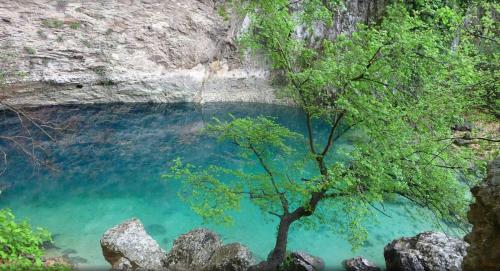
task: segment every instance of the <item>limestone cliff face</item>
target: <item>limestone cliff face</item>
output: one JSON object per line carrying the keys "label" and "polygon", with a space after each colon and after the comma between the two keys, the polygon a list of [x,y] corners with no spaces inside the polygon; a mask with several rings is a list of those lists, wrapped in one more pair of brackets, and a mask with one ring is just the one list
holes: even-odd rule
{"label": "limestone cliff face", "polygon": [[484,183],[479,186],[473,188],[472,192],[475,198],[475,203],[471,205],[468,215],[469,220],[473,225],[473,230],[464,238],[470,245],[463,263],[463,271],[475,271],[479,270],[486,271],[496,271],[500,270],[500,173],[500,156],[490,163],[488,170],[488,176]]}
{"label": "limestone cliff face", "polygon": [[[242,61],[233,43],[241,25],[241,18],[235,18],[225,21],[218,14],[215,0],[103,0],[95,1],[73,0],[0,0],[0,44],[2,60],[1,67],[10,61],[13,67],[26,75],[10,81],[8,86],[1,91],[3,101],[16,105],[42,105],[72,103],[133,102],[205,102],[222,101],[277,102],[274,91],[268,80],[270,73],[263,61],[255,59]],[[334,36],[341,32],[351,32],[357,22],[366,22],[381,12],[383,1],[349,0],[345,9],[338,10],[333,29],[319,30],[323,35]]]}

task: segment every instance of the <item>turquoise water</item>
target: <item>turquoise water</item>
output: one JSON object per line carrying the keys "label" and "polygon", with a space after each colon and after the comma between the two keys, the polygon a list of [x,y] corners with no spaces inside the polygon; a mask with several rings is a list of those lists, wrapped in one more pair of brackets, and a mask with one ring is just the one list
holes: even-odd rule
{"label": "turquoise water", "polygon": [[[54,169],[27,166],[27,158],[14,151],[10,151],[8,170],[0,178],[0,186],[8,187],[0,196],[0,207],[8,207],[13,209],[18,218],[28,218],[33,225],[45,227],[54,234],[56,248],[50,249],[49,255],[67,254],[83,269],[105,269],[109,266],[102,257],[99,239],[106,229],[132,217],[140,218],[149,232],[167,252],[177,236],[199,226],[207,227],[219,233],[226,243],[237,241],[245,244],[260,257],[264,257],[273,246],[276,221],[271,218],[264,218],[256,208],[247,203],[237,215],[235,224],[230,227],[205,224],[177,197],[178,183],[161,181],[160,174],[167,172],[167,162],[177,157],[197,165],[215,163],[229,166],[239,164],[231,145],[219,144],[199,134],[199,130],[214,116],[224,117],[229,113],[239,116],[253,116],[262,115],[276,117],[279,122],[292,129],[304,132],[304,116],[299,110],[282,106],[255,104],[212,104],[197,106],[189,104],[169,105],[111,105],[46,107],[33,110],[32,114],[43,119],[68,125],[68,129],[59,134],[55,143],[42,139],[41,144],[48,150],[42,155],[51,162]],[[412,218],[407,211],[413,207],[403,203],[395,203],[384,206],[390,217],[378,214],[378,222],[368,225],[370,237],[365,246],[354,252],[343,236],[322,228],[311,230],[300,228],[292,229],[289,246],[291,250],[301,250],[322,257],[330,269],[339,269],[342,260],[359,255],[364,256],[383,266],[383,247],[394,238],[411,235],[436,228],[428,218]],[[0,131],[4,134],[19,134],[16,118],[2,113],[0,117]],[[348,135],[341,144],[350,144]]]}

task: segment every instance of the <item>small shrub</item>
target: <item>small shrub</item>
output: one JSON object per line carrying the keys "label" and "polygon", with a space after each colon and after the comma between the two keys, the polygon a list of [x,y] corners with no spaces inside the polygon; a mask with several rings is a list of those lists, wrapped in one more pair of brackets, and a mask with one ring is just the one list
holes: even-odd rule
{"label": "small shrub", "polygon": [[106,86],[110,86],[117,85],[115,84],[117,83],[112,80],[108,78],[106,78],[98,82],[99,85]]}
{"label": "small shrub", "polygon": [[27,77],[28,75],[28,73],[24,71],[16,71],[14,74],[15,77],[24,78],[22,77]]}
{"label": "small shrub", "polygon": [[27,221],[24,221],[17,223],[13,214],[10,209],[0,209],[0,261],[4,264],[0,269],[6,266],[8,270],[32,270],[35,268],[42,268],[43,264],[41,258],[43,255],[43,251],[41,247],[42,243],[46,241],[51,241],[50,235],[46,230],[39,228],[33,230]]}
{"label": "small shrub", "polygon": [[77,21],[78,22],[71,22],[69,26],[70,28],[75,30],[80,28],[81,27],[81,23]]}
{"label": "small shrub", "polygon": [[94,70],[93,71],[98,75],[102,77],[103,77],[107,74],[106,73],[105,67],[96,67],[92,69]]}
{"label": "small shrub", "polygon": [[24,47],[25,52],[31,55],[32,55],[36,54],[36,50],[34,48],[28,47]]}
{"label": "small shrub", "polygon": [[47,36],[44,32],[44,31],[40,29],[38,30],[37,31],[38,36],[39,36],[44,39],[48,38],[47,37]]}
{"label": "small shrub", "polygon": [[113,33],[114,32],[113,29],[109,28],[108,28],[105,33],[105,35],[109,35]]}
{"label": "small shrub", "polygon": [[64,22],[57,19],[43,19],[42,21],[42,25],[49,28],[60,28],[64,26]]}
{"label": "small shrub", "polygon": [[62,36],[58,36],[56,40],[58,42],[63,42],[63,37]]}
{"label": "small shrub", "polygon": [[227,8],[224,6],[222,5],[217,7],[217,11],[218,15],[224,19],[226,21],[230,20],[229,19],[229,14]]}
{"label": "small shrub", "polygon": [[82,40],[82,43],[88,48],[92,48],[93,47],[91,42],[88,40]]}

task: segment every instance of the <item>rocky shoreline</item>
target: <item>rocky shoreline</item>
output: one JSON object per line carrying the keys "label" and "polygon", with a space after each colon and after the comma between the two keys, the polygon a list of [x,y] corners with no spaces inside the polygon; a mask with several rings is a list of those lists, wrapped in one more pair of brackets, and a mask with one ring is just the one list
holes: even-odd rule
{"label": "rocky shoreline", "polygon": [[[195,229],[178,237],[169,252],[165,252],[154,239],[149,236],[141,222],[137,219],[130,219],[106,231],[101,240],[101,245],[104,257],[111,265],[111,270],[152,270],[175,271],[189,270],[212,271],[220,270],[233,271],[244,271],[260,261],[247,247],[239,243],[223,244],[219,235],[206,229]],[[440,270],[459,271],[468,245],[462,240],[437,232],[425,232],[413,237],[405,237],[395,240],[387,245],[384,250],[387,271],[411,270],[416,271],[436,271]],[[329,270],[321,259],[301,251],[288,253],[285,270],[294,271],[312,271]],[[368,260],[361,257],[357,257],[343,262],[346,271],[379,271],[382,270]]]}
{"label": "rocky shoreline", "polygon": [[[394,240],[386,245],[383,252],[387,271],[470,271],[474,270],[491,271],[499,270],[498,227],[500,220],[498,215],[500,194],[500,157],[489,164],[488,176],[482,184],[472,190],[476,200],[469,213],[469,218],[474,227],[472,231],[465,239],[470,245],[463,240],[438,232],[424,232],[412,237],[404,237]],[[193,230],[178,237],[169,252],[164,251],[153,238],[149,236],[139,219],[130,219],[106,231],[100,241],[104,257],[112,266],[111,270],[153,270],[176,271],[192,270],[209,271],[221,270],[230,271],[243,271],[260,261],[247,247],[239,243],[223,244],[221,237],[215,233],[203,228]],[[303,252],[289,252],[284,270],[293,271],[313,271],[328,270],[322,259]],[[367,259],[357,257],[343,262],[346,271],[378,271],[382,270]]]}

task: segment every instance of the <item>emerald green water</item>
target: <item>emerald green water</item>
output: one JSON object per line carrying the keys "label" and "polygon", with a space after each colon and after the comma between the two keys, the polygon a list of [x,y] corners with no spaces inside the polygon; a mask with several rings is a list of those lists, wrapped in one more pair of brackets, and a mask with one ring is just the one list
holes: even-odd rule
{"label": "emerald green water", "polygon": [[[302,112],[293,108],[273,105],[251,104],[209,104],[201,107],[190,104],[168,105],[127,105],[62,106],[34,109],[32,114],[43,119],[68,125],[68,130],[59,134],[57,142],[50,142],[41,136],[43,145],[47,150],[45,158],[53,164],[54,169],[31,167],[24,156],[4,145],[10,151],[8,169],[0,178],[0,186],[8,187],[0,196],[0,207],[11,207],[18,218],[28,218],[33,225],[45,227],[54,234],[56,248],[49,249],[49,255],[68,254],[82,270],[109,269],[101,253],[99,239],[106,229],[132,217],[140,218],[149,232],[167,252],[177,236],[199,226],[211,228],[221,235],[225,242],[242,242],[260,257],[265,257],[273,246],[276,221],[271,218],[265,219],[255,207],[247,203],[236,216],[235,224],[230,227],[205,224],[177,197],[178,183],[161,181],[160,174],[167,172],[167,162],[177,157],[182,157],[184,161],[199,165],[216,164],[230,166],[238,164],[233,145],[219,144],[199,134],[199,130],[214,116],[224,117],[229,113],[239,116],[274,116],[282,124],[294,130],[304,132],[304,118]],[[396,238],[435,229],[429,218],[420,217],[412,218],[407,211],[413,206],[403,203],[395,203],[384,206],[389,217],[377,213],[378,223],[367,225],[370,236],[365,246],[354,252],[343,236],[321,227],[313,230],[301,228],[292,229],[289,246],[290,250],[301,250],[322,257],[330,270],[341,270],[341,260],[361,255],[384,267],[383,248],[387,243]],[[3,135],[20,133],[16,117],[3,112],[0,116],[0,130]],[[348,135],[340,144],[350,144]]]}

